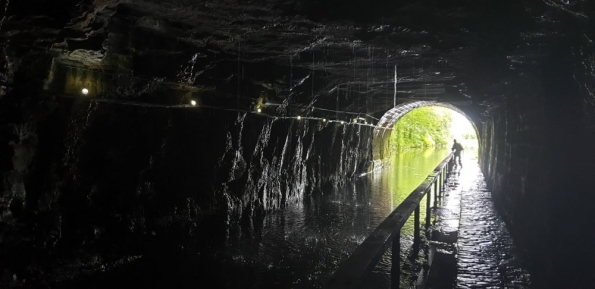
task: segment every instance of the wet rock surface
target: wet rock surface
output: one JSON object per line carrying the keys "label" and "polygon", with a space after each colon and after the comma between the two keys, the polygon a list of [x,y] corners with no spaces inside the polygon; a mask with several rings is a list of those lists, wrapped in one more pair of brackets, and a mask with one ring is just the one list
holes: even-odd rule
{"label": "wet rock surface", "polygon": [[490,191],[486,188],[484,178],[477,165],[473,160],[467,160],[463,167],[455,167],[449,179],[442,205],[437,211],[438,219],[434,227],[430,244],[435,251],[429,274],[425,283],[426,288],[532,288],[531,277],[522,261],[522,255],[514,244],[506,225],[495,211]]}
{"label": "wet rock surface", "polygon": [[454,171],[446,181],[442,198],[438,204],[440,205],[434,208],[435,220],[430,230],[428,262],[428,268],[420,273],[420,282],[421,288],[447,289],[454,288],[457,274],[456,258],[458,250],[456,245],[458,239],[461,210],[461,191],[463,187],[459,176]]}
{"label": "wet rock surface", "polygon": [[[268,209],[278,209],[287,199],[300,199],[303,186],[339,183],[372,161],[368,151],[374,129],[334,129],[320,123],[324,119],[350,122],[360,117],[373,124],[396,104],[434,100],[458,107],[475,122],[481,141],[481,166],[496,206],[518,244],[529,252],[539,288],[594,288],[595,217],[593,189],[595,185],[595,45],[593,39],[594,2],[589,0],[495,1],[318,1],[86,0],[0,1],[0,177],[0,255],[2,285],[31,286],[34,281],[43,286],[68,279],[81,272],[99,272],[136,259],[135,240],[162,236],[164,232],[208,236],[212,230],[226,232],[228,223],[258,217]],[[193,100],[202,108],[197,115],[178,109]],[[297,115],[316,119],[316,125],[295,124]],[[216,216],[218,226],[197,227],[210,216]],[[270,118],[250,118],[259,109]],[[216,184],[216,188],[199,182],[201,176]],[[159,109],[158,116],[145,112]],[[98,110],[109,102],[115,106]],[[82,96],[83,86],[90,92]]]}
{"label": "wet rock surface", "polygon": [[[363,125],[334,123],[308,119],[277,119],[254,113],[219,111],[208,111],[181,106],[175,111],[149,106],[86,101],[77,102],[65,101],[46,117],[36,120],[37,126],[17,127],[12,147],[15,151],[10,172],[6,174],[2,199],[1,256],[2,284],[20,287],[23,279],[33,288],[80,286],[90,286],[98,276],[120,276],[113,270],[143,274],[128,267],[131,263],[150,271],[160,262],[174,263],[167,254],[179,256],[189,244],[220,247],[229,235],[230,227],[242,227],[240,234],[255,234],[255,225],[269,212],[300,204],[315,192],[343,184],[367,171],[371,155],[372,127]],[[113,277],[101,285],[113,288],[117,282]],[[188,260],[188,262],[211,263],[207,257]]]}
{"label": "wet rock surface", "polygon": [[458,177],[463,179],[461,194],[461,212],[459,230],[459,236],[457,244],[457,275],[456,288],[531,288],[531,277],[520,259],[521,255],[513,241],[505,223],[498,215],[494,207],[490,192],[487,188],[482,174],[475,163],[467,163]]}

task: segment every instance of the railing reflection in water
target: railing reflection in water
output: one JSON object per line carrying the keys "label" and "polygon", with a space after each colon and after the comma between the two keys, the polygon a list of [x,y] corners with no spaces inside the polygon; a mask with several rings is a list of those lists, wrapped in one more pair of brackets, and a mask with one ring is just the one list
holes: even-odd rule
{"label": "railing reflection in water", "polygon": [[[420,203],[427,194],[425,224],[427,230],[431,222],[431,203],[433,198],[435,208],[442,197],[447,176],[450,171],[450,162],[454,154],[450,153],[404,201],[389,215],[339,267],[326,284],[326,288],[330,289],[361,288],[366,276],[378,263],[384,253],[392,246],[391,288],[399,288],[401,271],[400,266],[400,253],[401,246],[400,241],[401,229],[412,214],[414,215],[414,237],[413,250],[415,255],[419,252],[421,240],[420,233]],[[432,190],[435,195],[432,197]]]}

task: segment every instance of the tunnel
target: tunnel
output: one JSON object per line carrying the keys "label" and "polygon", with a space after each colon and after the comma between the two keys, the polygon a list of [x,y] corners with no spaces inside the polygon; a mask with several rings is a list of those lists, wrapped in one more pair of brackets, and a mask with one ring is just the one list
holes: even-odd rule
{"label": "tunnel", "polygon": [[[474,125],[479,141],[479,167],[497,215],[505,225],[531,277],[531,288],[595,288],[595,97],[595,2],[588,0],[522,0],[518,1],[352,0],[180,0],[164,1],[142,0],[0,0],[1,73],[0,78],[0,280],[1,288],[195,288],[210,276],[228,272],[233,278],[222,278],[211,288],[231,288],[243,283],[248,288],[315,288],[319,286],[287,284],[278,280],[258,281],[256,272],[238,270],[237,263],[249,269],[252,261],[238,240],[260,250],[267,222],[285,222],[278,214],[299,214],[308,208],[324,214],[321,200],[331,198],[336,190],[347,190],[375,171],[386,169],[387,139],[396,121],[408,112],[423,106],[442,106],[460,112]],[[238,251],[231,263],[222,262],[218,249],[232,247]],[[279,276],[292,274],[292,266],[272,268]],[[321,260],[334,271],[342,260]],[[296,249],[286,260],[306,258]],[[326,251],[313,237],[311,245]]]}
{"label": "tunnel", "polygon": [[443,107],[460,114],[466,118],[472,126],[475,131],[475,135],[479,135],[475,123],[464,112],[454,105],[447,103],[443,103],[435,101],[410,101],[395,106],[384,113],[377,122],[373,142],[373,152],[374,166],[370,169],[374,170],[378,167],[382,167],[387,159],[390,159],[391,152],[388,144],[390,136],[396,123],[404,116],[408,113],[418,108],[429,107]]}

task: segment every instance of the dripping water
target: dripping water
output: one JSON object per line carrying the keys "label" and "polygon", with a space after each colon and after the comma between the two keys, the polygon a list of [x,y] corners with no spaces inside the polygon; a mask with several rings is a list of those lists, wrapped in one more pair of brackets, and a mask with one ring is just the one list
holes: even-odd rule
{"label": "dripping water", "polygon": [[181,82],[184,83],[191,85],[193,84],[196,78],[199,74],[198,72],[194,72],[195,67],[200,53],[197,53],[193,55],[193,57],[188,61],[188,65],[182,67],[181,71],[178,72],[177,75],[180,79]]}
{"label": "dripping water", "polygon": [[393,103],[393,107],[396,107],[396,100],[397,94],[398,82],[397,65],[398,64],[395,64],[394,71],[394,90]]}
{"label": "dripping water", "polygon": [[0,30],[1,32],[4,23],[7,17],[8,10],[9,6],[10,0],[6,0],[6,1],[4,9],[4,13],[2,19],[0,21]]}
{"label": "dripping water", "polygon": [[91,123],[92,117],[100,104],[97,102],[89,102],[88,106],[84,109],[78,110],[71,120],[68,127],[69,134],[65,142],[65,148],[64,165],[70,169],[70,171],[74,173],[75,179],[77,170],[76,166],[78,158],[81,141],[83,135]]}

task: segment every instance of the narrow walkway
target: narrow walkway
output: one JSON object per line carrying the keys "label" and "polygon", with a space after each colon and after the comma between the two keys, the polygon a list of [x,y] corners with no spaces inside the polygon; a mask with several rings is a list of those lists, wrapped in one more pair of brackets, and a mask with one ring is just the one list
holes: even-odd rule
{"label": "narrow walkway", "polygon": [[462,168],[456,168],[448,180],[444,199],[441,207],[437,209],[437,219],[433,229],[430,243],[432,250],[430,259],[431,265],[428,279],[424,287],[433,289],[470,288],[530,288],[530,277],[528,273],[521,265],[514,251],[514,245],[505,224],[499,217],[494,209],[490,194],[486,187],[485,181],[477,163],[472,160],[467,160]]}

